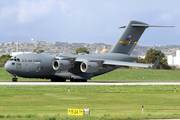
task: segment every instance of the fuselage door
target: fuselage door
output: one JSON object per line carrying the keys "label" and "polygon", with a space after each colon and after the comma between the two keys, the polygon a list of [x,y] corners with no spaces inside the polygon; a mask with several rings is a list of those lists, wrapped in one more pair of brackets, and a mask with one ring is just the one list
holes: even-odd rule
{"label": "fuselage door", "polygon": [[37,68],[36,72],[37,70],[37,72],[41,72],[42,68],[42,66],[38,65]]}

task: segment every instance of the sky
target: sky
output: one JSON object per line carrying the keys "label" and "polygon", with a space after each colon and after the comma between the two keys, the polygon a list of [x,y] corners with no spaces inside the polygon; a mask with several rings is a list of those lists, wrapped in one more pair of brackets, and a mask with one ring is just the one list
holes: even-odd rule
{"label": "sky", "polygon": [[144,45],[148,46],[159,45],[180,45],[180,2],[179,0],[113,0],[0,0],[0,43],[15,42],[30,42],[32,38],[36,41],[54,42],[83,43],[91,43],[89,44],[98,43],[115,44],[122,33],[123,33],[124,29],[118,29],[122,26],[127,25],[128,21],[133,20],[141,21],[151,25],[165,25],[176,26],[172,28],[148,28],[141,37],[137,45]]}

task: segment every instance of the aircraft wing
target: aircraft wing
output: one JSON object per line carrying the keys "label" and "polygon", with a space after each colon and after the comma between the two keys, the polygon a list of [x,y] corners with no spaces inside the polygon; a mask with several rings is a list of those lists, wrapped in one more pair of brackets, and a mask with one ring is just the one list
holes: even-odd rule
{"label": "aircraft wing", "polygon": [[144,67],[149,68],[147,67],[157,66],[158,65],[160,60],[161,60],[162,56],[162,54],[161,54],[154,64],[147,64],[139,63],[129,62],[121,61],[107,60],[104,61],[103,64],[112,65],[126,66],[140,67]]}
{"label": "aircraft wing", "polygon": [[146,68],[150,66],[153,66],[153,64],[148,64],[136,63],[130,62],[118,61],[110,60],[106,60],[103,64],[109,65],[113,65],[126,66],[140,67],[146,67]]}
{"label": "aircraft wing", "polygon": [[102,65],[112,65],[123,66],[127,66],[140,67],[144,67],[146,68],[158,65],[158,64],[161,59],[162,55],[161,54],[154,64],[150,64],[136,63],[132,62],[120,61],[113,60],[101,59],[93,59],[89,58],[91,59],[78,57],[73,58],[75,57],[61,56],[62,58],[60,59],[73,59],[75,63],[76,62],[96,62]]}
{"label": "aircraft wing", "polygon": [[83,59],[79,59],[79,58],[74,61],[79,62],[85,62],[86,61],[91,62],[95,62],[99,63],[100,62],[105,65],[111,65],[126,66],[140,67],[144,67],[148,68],[150,66],[155,66],[152,64],[147,64],[139,63],[129,62],[121,61],[109,60],[95,59],[85,59],[87,60]]}

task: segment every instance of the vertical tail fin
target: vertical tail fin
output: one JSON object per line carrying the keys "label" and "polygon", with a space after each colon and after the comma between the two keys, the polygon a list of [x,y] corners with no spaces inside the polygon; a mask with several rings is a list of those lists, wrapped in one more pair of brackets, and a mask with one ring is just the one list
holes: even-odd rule
{"label": "vertical tail fin", "polygon": [[126,25],[128,26],[119,27],[121,28],[125,28],[124,32],[123,33],[115,45],[110,52],[111,53],[121,53],[130,55],[133,50],[138,42],[139,39],[143,33],[146,28],[151,27],[175,27],[173,26],[161,26],[153,25],[149,25],[145,23],[137,21],[131,21]]}
{"label": "vertical tail fin", "polygon": [[144,31],[148,26],[148,24],[137,21],[131,21],[126,25],[128,26],[119,27],[121,28],[125,28],[124,32],[123,33],[113,48],[110,53],[116,53],[131,54],[132,51],[138,42],[139,38],[140,38]]}

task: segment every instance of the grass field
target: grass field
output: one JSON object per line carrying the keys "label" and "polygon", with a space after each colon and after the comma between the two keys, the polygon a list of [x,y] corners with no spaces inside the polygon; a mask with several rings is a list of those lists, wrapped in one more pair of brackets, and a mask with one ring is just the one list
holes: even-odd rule
{"label": "grass field", "polygon": [[163,70],[147,69],[127,69],[123,68],[125,69],[118,69],[102,75],[92,78],[93,81],[100,81],[98,80],[103,81],[180,81],[180,71],[178,70]]}
{"label": "grass field", "polygon": [[[180,86],[175,85],[157,86],[156,85],[148,86],[133,85],[131,86],[125,85],[123,86],[0,86],[0,119],[9,120],[13,119],[18,120],[34,119],[41,120],[55,120],[70,119],[77,120],[82,119],[84,120],[89,119],[93,120],[96,119],[100,119],[104,120],[109,119],[135,119],[176,118],[180,118],[180,92],[179,94]],[[92,78],[91,82],[92,81],[180,81],[180,75],[178,70],[163,70],[141,69],[118,69],[103,75]],[[90,109],[91,114],[84,116],[71,116],[67,115],[67,111],[69,108],[82,109]],[[4,68],[0,68],[0,81],[11,81],[12,77],[6,72]],[[46,81],[48,80],[34,79],[24,78],[18,77],[18,81]],[[142,114],[142,105],[144,105],[144,114]],[[68,87],[70,87],[70,93],[67,92]],[[174,88],[176,88],[176,93],[174,93]]]}
{"label": "grass field", "polygon": [[[178,70],[163,70],[145,69],[127,69],[123,68],[125,69],[118,69],[102,75],[95,77],[92,78],[91,81],[180,81],[180,71]],[[3,68],[0,68],[0,81],[11,81],[12,79],[12,75],[11,77],[7,71]],[[49,80],[37,79],[33,79],[25,78],[18,77],[18,81],[51,81]]]}
{"label": "grass field", "polygon": [[[45,119],[50,120],[73,119],[139,119],[162,118],[180,118],[180,96],[179,92],[180,86],[141,86],[137,85],[133,86],[129,86],[124,86],[0,86],[0,119],[6,119],[4,120],[13,119],[22,119]],[[71,116],[67,115],[67,110],[71,108],[78,109],[90,109],[90,115],[82,116]],[[144,105],[144,114],[142,114],[142,105]],[[68,87],[70,87],[70,91],[68,94]],[[174,88],[176,88],[176,93],[174,93]]]}

